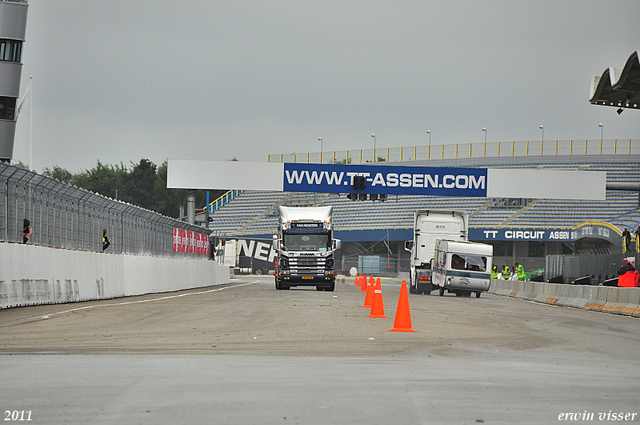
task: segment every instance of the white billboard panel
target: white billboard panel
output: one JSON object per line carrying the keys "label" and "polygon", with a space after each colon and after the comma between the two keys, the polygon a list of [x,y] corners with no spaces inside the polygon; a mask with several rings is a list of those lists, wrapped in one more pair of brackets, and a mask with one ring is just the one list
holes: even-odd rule
{"label": "white billboard panel", "polygon": [[487,189],[487,197],[494,198],[526,198],[549,199],[587,200],[606,200],[606,172],[549,170],[531,169],[497,169],[489,168],[487,178],[488,182]]}
{"label": "white billboard panel", "polygon": [[207,189],[283,191],[283,184],[284,164],[280,163],[225,161],[184,160],[168,159],[167,188]]}

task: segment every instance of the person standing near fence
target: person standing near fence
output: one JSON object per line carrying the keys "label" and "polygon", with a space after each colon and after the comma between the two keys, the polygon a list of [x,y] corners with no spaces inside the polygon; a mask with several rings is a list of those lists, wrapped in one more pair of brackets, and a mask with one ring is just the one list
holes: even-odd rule
{"label": "person standing near fence", "polygon": [[640,227],[639,225],[635,232],[635,250],[636,252],[640,252]]}
{"label": "person standing near fence", "polygon": [[33,231],[32,227],[30,226],[30,222],[29,220],[25,218],[23,222],[23,244],[27,244],[29,240],[32,235]]}
{"label": "person standing near fence", "polygon": [[622,233],[622,253],[627,253],[629,250],[629,248],[631,237],[629,230],[625,227],[623,232]]}
{"label": "person standing near fence", "polygon": [[103,252],[110,246],[111,238],[109,237],[107,237],[107,230],[105,227],[103,230]]}

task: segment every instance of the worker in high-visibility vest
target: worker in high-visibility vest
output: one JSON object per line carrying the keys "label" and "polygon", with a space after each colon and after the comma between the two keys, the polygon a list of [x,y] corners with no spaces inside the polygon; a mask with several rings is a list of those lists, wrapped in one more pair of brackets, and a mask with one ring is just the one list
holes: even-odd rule
{"label": "worker in high-visibility vest", "polygon": [[496,279],[498,278],[498,274],[497,265],[493,265],[492,268],[491,273],[491,277],[492,279]]}
{"label": "worker in high-visibility vest", "polygon": [[517,276],[518,280],[525,280],[526,274],[525,276],[525,271],[523,265],[516,263],[515,266],[515,272]]}
{"label": "worker in high-visibility vest", "polygon": [[511,277],[511,273],[508,266],[506,265],[504,266],[503,267],[502,274],[502,278],[506,280],[507,280]]}

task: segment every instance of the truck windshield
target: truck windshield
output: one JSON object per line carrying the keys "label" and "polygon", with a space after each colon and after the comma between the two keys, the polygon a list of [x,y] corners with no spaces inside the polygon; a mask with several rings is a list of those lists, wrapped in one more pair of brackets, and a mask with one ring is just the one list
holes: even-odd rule
{"label": "truck windshield", "polygon": [[451,260],[451,268],[457,270],[486,271],[487,258],[482,256],[477,255],[461,254],[453,254]]}
{"label": "truck windshield", "polygon": [[327,251],[331,250],[331,241],[328,234],[285,234],[283,236],[283,246],[287,251]]}

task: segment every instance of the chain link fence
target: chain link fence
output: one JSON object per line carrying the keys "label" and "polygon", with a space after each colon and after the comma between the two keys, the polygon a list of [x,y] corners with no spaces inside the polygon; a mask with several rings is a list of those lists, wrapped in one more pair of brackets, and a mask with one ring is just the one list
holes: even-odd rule
{"label": "chain link fence", "polygon": [[354,254],[342,256],[337,260],[338,268],[345,271],[348,275],[351,268],[356,268],[358,273],[381,277],[396,277],[399,272],[408,272],[410,268],[410,258],[398,258],[397,254],[386,255],[364,254]]}
{"label": "chain link fence", "polygon": [[107,229],[107,236],[111,238],[111,244],[108,249],[109,253],[144,255],[163,257],[200,258],[204,255],[191,252],[175,252],[174,247],[174,229],[181,229],[204,235],[205,242],[211,232],[207,229],[186,223],[137,206],[108,198],[103,196],[24,169],[0,163],[0,242],[23,243],[23,219],[29,219],[33,232],[28,243],[53,248],[102,252],[103,229]]}

